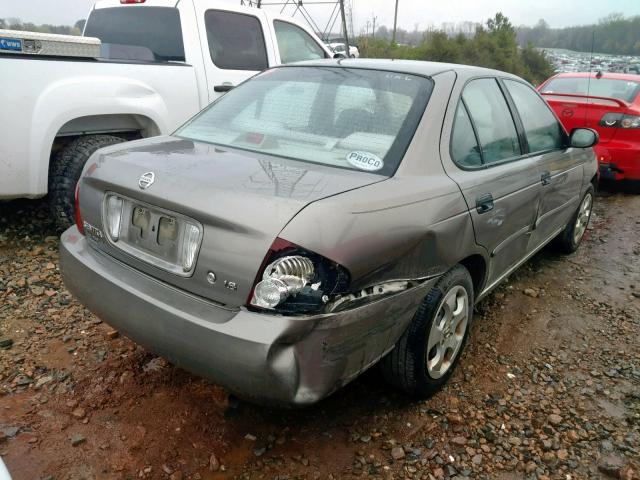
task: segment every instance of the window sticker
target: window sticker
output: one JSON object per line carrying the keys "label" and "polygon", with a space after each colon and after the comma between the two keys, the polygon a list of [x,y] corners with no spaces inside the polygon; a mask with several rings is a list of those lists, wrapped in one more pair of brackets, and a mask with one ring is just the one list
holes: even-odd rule
{"label": "window sticker", "polygon": [[0,37],[0,50],[13,51],[22,52],[22,40],[13,38]]}
{"label": "window sticker", "polygon": [[348,154],[346,158],[349,163],[357,168],[367,171],[377,171],[383,168],[384,164],[383,160],[374,154],[369,152],[361,151],[353,151]]}

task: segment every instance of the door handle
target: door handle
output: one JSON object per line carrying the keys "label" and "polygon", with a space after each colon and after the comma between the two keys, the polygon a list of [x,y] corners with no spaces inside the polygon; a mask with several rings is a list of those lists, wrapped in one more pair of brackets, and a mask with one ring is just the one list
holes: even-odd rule
{"label": "door handle", "polygon": [[542,185],[549,185],[551,182],[551,175],[549,171],[544,171],[541,175],[541,181]]}
{"label": "door handle", "polygon": [[490,211],[494,208],[494,203],[492,195],[489,193],[478,196],[476,199],[476,209],[479,214],[483,214]]}
{"label": "door handle", "polygon": [[222,85],[218,85],[214,86],[214,91],[219,93],[226,92],[227,92],[233,89],[234,87],[234,85],[228,84],[220,84]]}

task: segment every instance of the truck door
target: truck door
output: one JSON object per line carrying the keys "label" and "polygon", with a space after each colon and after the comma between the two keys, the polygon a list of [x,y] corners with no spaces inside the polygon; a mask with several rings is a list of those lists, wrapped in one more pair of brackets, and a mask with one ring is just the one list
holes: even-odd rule
{"label": "truck door", "polygon": [[264,14],[256,9],[256,14],[247,13],[246,8],[242,11],[235,11],[232,6],[219,9],[206,8],[206,3],[195,2],[206,74],[210,102],[237,85],[275,63],[275,53]]}

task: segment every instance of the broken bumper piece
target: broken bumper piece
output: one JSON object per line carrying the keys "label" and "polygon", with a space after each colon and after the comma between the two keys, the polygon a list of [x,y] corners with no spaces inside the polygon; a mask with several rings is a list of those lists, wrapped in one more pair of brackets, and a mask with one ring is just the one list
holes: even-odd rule
{"label": "broken bumper piece", "polygon": [[65,284],[74,295],[100,318],[133,340],[178,366],[216,382],[241,397],[261,403],[285,405],[307,405],[317,402],[348,382],[377,361],[392,348],[409,323],[419,304],[437,279],[426,280],[408,289],[354,308],[320,315],[287,317],[228,308],[191,295],[153,279],[93,249],[73,226],[62,235],[60,259],[61,269]]}

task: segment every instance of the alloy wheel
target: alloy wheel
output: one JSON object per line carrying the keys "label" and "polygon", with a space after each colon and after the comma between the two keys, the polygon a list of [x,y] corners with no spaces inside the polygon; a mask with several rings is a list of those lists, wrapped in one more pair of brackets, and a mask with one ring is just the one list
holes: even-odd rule
{"label": "alloy wheel", "polygon": [[456,285],[446,292],[432,323],[427,342],[426,357],[426,365],[429,376],[434,379],[440,378],[448,372],[460,351],[467,330],[470,309],[468,292],[462,285]]}
{"label": "alloy wheel", "polygon": [[593,201],[593,197],[591,193],[588,193],[584,198],[580,206],[574,227],[573,238],[574,243],[577,244],[580,242],[585,232],[590,218],[592,207]]}

